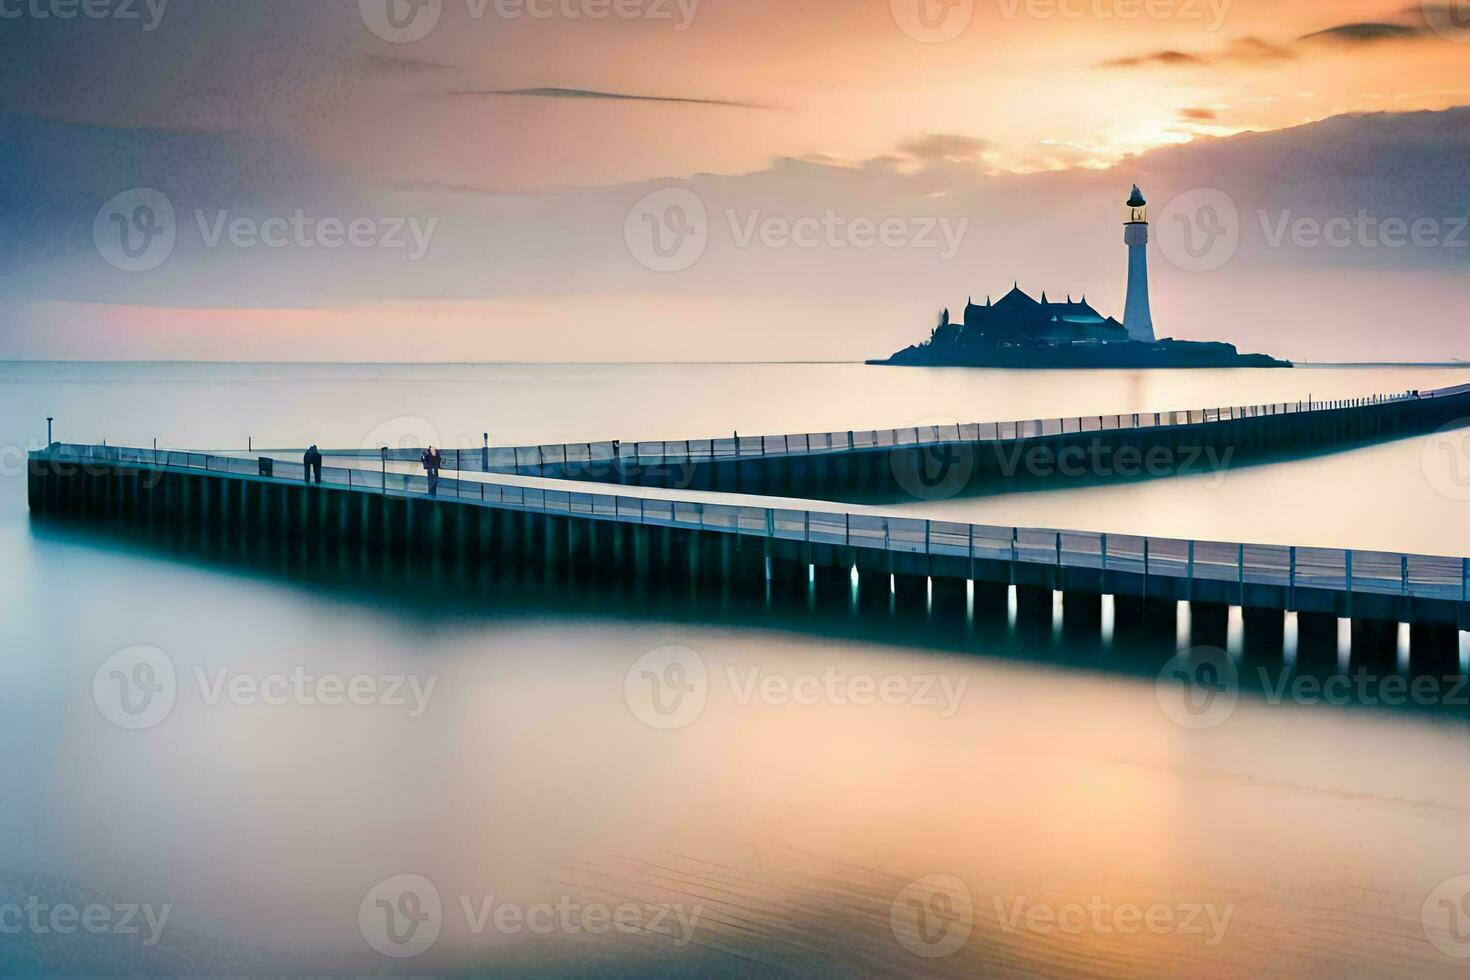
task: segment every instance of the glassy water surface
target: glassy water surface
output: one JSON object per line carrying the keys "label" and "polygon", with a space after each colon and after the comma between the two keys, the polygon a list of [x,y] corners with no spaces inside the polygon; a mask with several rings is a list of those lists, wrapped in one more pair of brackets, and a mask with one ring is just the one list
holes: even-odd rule
{"label": "glassy water surface", "polygon": [[[1426,922],[1463,898],[1452,879],[1470,872],[1470,791],[1459,776],[1470,739],[1448,681],[1428,708],[1322,704],[1251,688],[1215,727],[1188,728],[1161,698],[1155,678],[1176,650],[1168,637],[1113,640],[981,612],[972,625],[861,609],[613,585],[578,591],[458,579],[428,568],[327,568],[30,523],[17,451],[42,440],[47,414],[65,441],[228,449],[265,445],[365,446],[397,432],[428,433],[441,446],[615,438],[657,439],[1153,410],[1427,388],[1466,380],[1456,369],[1041,373],[862,368],[856,365],[404,366],[36,365],[0,365],[0,424],[9,455],[0,496],[0,567],[5,568],[0,654],[0,907],[105,907],[97,933],[42,918],[0,938],[0,970],[10,973],[170,972],[763,974],[789,971],[1009,975],[1455,975],[1456,934],[1426,936]],[[905,505],[915,513],[991,522],[1470,555],[1463,503],[1418,438],[1214,477]],[[172,707],[151,725],[101,709],[114,668],[134,678],[139,647],[163,653],[176,674]],[[657,704],[645,683],[675,662],[702,668],[700,710]],[[417,921],[426,950],[402,960],[378,951]],[[1245,655],[1239,670],[1279,677],[1281,663]],[[140,934],[114,928],[133,904]]]}

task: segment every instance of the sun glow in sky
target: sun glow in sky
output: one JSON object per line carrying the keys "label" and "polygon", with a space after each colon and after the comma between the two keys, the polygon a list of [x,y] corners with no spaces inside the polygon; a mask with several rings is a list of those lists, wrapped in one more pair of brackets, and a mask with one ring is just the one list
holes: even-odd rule
{"label": "sun glow in sky", "polygon": [[[1111,164],[1128,154],[1204,136],[1287,127],[1349,111],[1441,108],[1470,100],[1470,10],[1462,27],[1451,4],[1382,0],[837,0],[799,4],[777,0],[624,0],[639,17],[499,16],[496,11],[594,9],[600,0],[485,4],[443,0],[435,28],[420,39],[395,44],[366,28],[357,2],[333,0],[306,5],[269,0],[230,10],[178,1],[153,33],[122,32],[111,25],[6,22],[18,55],[3,97],[8,108],[64,121],[152,127],[285,132],[307,144],[315,155],[364,175],[504,189],[588,186],[705,172],[746,173],[781,157],[878,158],[930,133],[962,135],[987,144],[971,162],[988,169],[1021,171]],[[109,84],[78,85],[79,77],[104,77]]]}
{"label": "sun glow in sky", "polygon": [[[493,29],[471,19],[410,46],[414,58],[445,67],[383,77],[376,86],[354,86],[349,111],[315,132],[320,151],[418,178],[431,159],[476,186],[565,186],[702,172],[736,173],[760,168],[774,158],[821,156],[858,160],[882,157],[925,133],[961,134],[988,144],[974,162],[988,169],[1023,171],[1113,164],[1126,155],[1206,136],[1282,128],[1348,111],[1447,107],[1464,101],[1470,32],[1435,31],[1433,14],[1376,0],[1213,0],[991,0],[940,6],[936,0],[871,0],[801,5],[703,0],[686,31],[647,21],[605,29],[517,20]],[[436,91],[522,90],[530,86],[732,103],[617,102],[583,97],[435,96]],[[937,39],[907,33],[899,9],[909,3],[960,18]],[[390,119],[406,137],[367,146],[361,119]],[[554,162],[531,148],[554,150]]]}
{"label": "sun glow in sky", "polygon": [[[434,334],[434,357],[557,357],[570,330],[587,357],[661,356],[675,338],[678,356],[750,356],[771,346],[758,331],[809,342],[795,357],[876,354],[948,303],[1031,276],[1061,289],[1118,289],[1115,210],[1135,179],[1156,199],[1241,177],[1241,206],[1303,207],[1376,195],[1408,166],[1371,121],[1299,134],[1293,128],[1353,113],[1408,113],[1470,104],[1470,0],[762,0],[312,0],[225,4],[171,0],[154,30],[114,22],[28,17],[3,21],[0,112],[12,161],[0,183],[23,218],[8,279],[0,269],[0,353],[67,356],[147,350],[151,356],[250,356],[247,323],[283,357],[299,335],[302,356],[375,357],[409,302]],[[186,233],[193,208],[417,216],[440,225],[425,261],[408,267],[384,252],[333,255],[186,248],[153,276],[120,276],[100,262],[85,232],[101,204],[128,187],[159,187],[178,198]],[[1288,280],[1302,264],[1323,276],[1301,301],[1314,316],[1425,304],[1422,322],[1440,327],[1457,304],[1457,250],[1265,253],[1258,265]],[[730,250],[723,214],[815,214],[831,207],[854,216],[945,214],[974,223],[954,263],[924,252]],[[622,229],[629,207],[654,186],[696,186],[711,208],[711,254],[682,276],[652,276],[630,256]],[[1165,317],[1173,300],[1182,336],[1209,336],[1204,294],[1244,296],[1244,259],[1208,280],[1160,271],[1155,289]],[[1393,215],[1447,220],[1463,211],[1462,174],[1410,182]],[[1436,166],[1461,150],[1465,117],[1453,114],[1454,133],[1401,114],[1395,123]],[[1301,318],[1259,309],[1222,325],[1258,348]],[[390,4],[422,33],[382,28]],[[1362,349],[1378,352],[1381,335],[1362,324]],[[732,353],[729,337],[749,339],[753,349]],[[528,323],[508,349],[498,337]],[[1271,197],[1304,186],[1302,200]],[[1318,171],[1298,182],[1304,158]]]}

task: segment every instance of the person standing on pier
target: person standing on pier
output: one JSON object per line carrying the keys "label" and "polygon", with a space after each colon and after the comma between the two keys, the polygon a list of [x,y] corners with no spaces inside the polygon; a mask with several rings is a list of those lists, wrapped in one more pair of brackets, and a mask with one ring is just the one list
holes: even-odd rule
{"label": "person standing on pier", "polygon": [[435,447],[429,446],[422,456],[421,461],[427,475],[428,487],[428,494],[432,496],[436,495],[439,475],[439,470],[442,463],[442,456]]}
{"label": "person standing on pier", "polygon": [[320,485],[322,481],[322,463],[323,457],[317,446],[313,443],[305,453],[303,459],[305,471],[305,479],[307,484],[311,484],[314,478],[316,484]]}

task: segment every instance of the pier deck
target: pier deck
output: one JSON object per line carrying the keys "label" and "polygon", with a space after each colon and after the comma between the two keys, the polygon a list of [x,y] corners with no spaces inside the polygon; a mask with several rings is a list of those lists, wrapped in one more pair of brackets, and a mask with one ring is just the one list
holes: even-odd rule
{"label": "pier deck", "polygon": [[[443,447],[445,469],[639,486],[857,501],[947,498],[964,493],[1155,477],[1206,471],[1278,454],[1329,452],[1368,442],[1430,432],[1445,425],[1470,422],[1470,384],[1455,387],[1328,401],[1307,401],[1175,411],[870,430],[646,442],[591,442],[512,447]],[[353,450],[329,450],[326,455],[340,460],[417,462],[424,447],[369,447]],[[300,450],[280,450],[280,454],[299,457]]]}
{"label": "pier deck", "polygon": [[794,509],[707,502],[698,493],[629,496],[613,489],[527,487],[493,479],[443,479],[431,498],[425,476],[345,467],[325,467],[322,485],[306,485],[302,464],[261,460],[191,452],[57,444],[29,456],[29,503],[36,517],[203,526],[225,534],[277,537],[318,547],[343,547],[374,560],[406,551],[425,552],[459,562],[504,561],[540,566],[604,565],[623,575],[657,574],[739,586],[780,578],[877,577],[897,594],[900,583],[960,584],[973,589],[1016,586],[1094,598],[1106,595],[1406,623],[1449,630],[1470,628],[1470,559],[1342,549],[1172,539],[1077,530],[979,525],[815,508]]}

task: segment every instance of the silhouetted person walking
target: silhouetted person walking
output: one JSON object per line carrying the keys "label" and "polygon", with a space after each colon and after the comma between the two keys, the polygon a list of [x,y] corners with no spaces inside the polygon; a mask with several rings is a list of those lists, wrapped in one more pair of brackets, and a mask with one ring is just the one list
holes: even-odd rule
{"label": "silhouetted person walking", "polygon": [[432,496],[436,495],[440,468],[442,464],[442,456],[435,447],[429,446],[420,459],[427,475],[428,494]]}
{"label": "silhouetted person walking", "polygon": [[305,470],[305,479],[308,484],[312,483],[314,478],[316,484],[321,486],[322,478],[322,463],[323,457],[317,446],[313,444],[305,453],[303,459]]}

